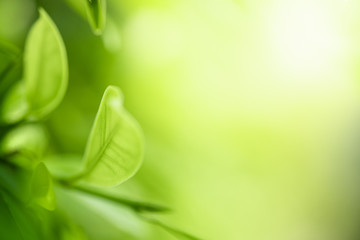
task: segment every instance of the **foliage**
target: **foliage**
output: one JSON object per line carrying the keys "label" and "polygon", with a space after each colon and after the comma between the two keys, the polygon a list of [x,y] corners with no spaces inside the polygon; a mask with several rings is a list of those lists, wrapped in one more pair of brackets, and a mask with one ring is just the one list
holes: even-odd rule
{"label": "foliage", "polygon": [[[103,186],[117,186],[132,177],[139,169],[143,159],[144,142],[140,126],[123,105],[123,96],[118,86],[108,86],[104,93],[90,133],[82,160],[59,154],[52,150],[52,141],[46,129],[46,120],[65,98],[69,80],[68,62],[66,48],[59,31],[52,19],[43,8],[39,8],[39,16],[28,31],[23,52],[7,43],[0,45],[1,60],[0,65],[1,116],[0,135],[1,150],[0,155],[0,227],[1,237],[5,239],[93,239],[97,236],[89,236],[75,220],[70,220],[65,208],[76,204],[71,202],[66,206],[57,204],[57,198],[63,199],[70,195],[70,199],[80,194],[89,198],[113,203],[131,211],[141,220],[157,225],[182,239],[198,239],[146,216],[146,214],[167,212],[168,208],[154,204],[131,200],[108,192]],[[106,12],[106,0],[83,0],[83,4],[77,5],[68,1],[72,7],[86,6],[89,22],[95,34],[101,34],[105,26]],[[119,230],[119,236],[124,236]]]}

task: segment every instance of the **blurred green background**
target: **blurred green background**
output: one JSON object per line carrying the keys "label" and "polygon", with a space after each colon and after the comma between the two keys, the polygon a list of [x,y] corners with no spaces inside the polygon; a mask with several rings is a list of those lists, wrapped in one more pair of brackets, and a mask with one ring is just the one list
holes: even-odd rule
{"label": "blurred green background", "polygon": [[[65,100],[46,122],[51,145],[50,152],[77,155],[82,153],[103,92],[108,84],[119,85],[125,94],[125,106],[141,124],[146,140],[146,152],[143,166],[135,177],[116,189],[125,196],[160,203],[171,207],[175,211],[160,218],[166,222],[206,240],[332,240],[358,239],[360,208],[359,182],[360,96],[359,86],[360,34],[360,2],[353,0],[151,0],[108,0],[108,19],[103,36],[94,36],[87,22],[76,12],[77,0],[40,0],[36,2],[45,8],[58,26],[66,45],[69,62],[70,83]],[[96,212],[97,202],[89,202],[93,212],[79,220],[93,224],[92,234],[99,239],[116,239],[116,229],[127,229],[129,236],[123,239],[174,239],[160,229],[143,225],[122,214],[117,216],[109,205],[107,211]],[[37,17],[35,1],[25,0],[0,0],[0,39],[12,42],[22,48],[28,30]],[[67,201],[59,199],[60,204],[68,204],[69,211],[77,211]]]}

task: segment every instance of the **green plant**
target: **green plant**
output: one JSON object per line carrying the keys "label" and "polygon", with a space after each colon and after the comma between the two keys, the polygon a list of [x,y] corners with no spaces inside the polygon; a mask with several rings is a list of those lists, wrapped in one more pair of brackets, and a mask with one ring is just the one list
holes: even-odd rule
{"label": "green plant", "polygon": [[[53,154],[44,155],[46,147],[52,143],[45,137],[46,133],[42,122],[63,100],[68,84],[68,67],[66,50],[59,31],[45,10],[40,7],[38,20],[34,23],[27,36],[24,53],[6,43],[0,45],[0,98],[1,115],[0,138],[1,149],[0,158],[0,230],[2,239],[87,239],[86,235],[78,225],[69,220],[62,210],[57,208],[56,199],[59,195],[82,193],[92,198],[96,198],[115,203],[129,209],[143,220],[163,228],[179,238],[188,239],[198,239],[190,235],[167,226],[145,213],[163,213],[169,209],[158,205],[130,200],[111,193],[102,187],[116,186],[133,176],[140,167],[143,157],[144,146],[141,129],[136,121],[123,107],[123,95],[117,86],[109,86],[105,91],[90,133],[83,158],[79,159]],[[105,24],[105,0],[86,1],[86,7],[90,24],[96,34],[101,34]],[[75,1],[68,1],[77,9]]]}

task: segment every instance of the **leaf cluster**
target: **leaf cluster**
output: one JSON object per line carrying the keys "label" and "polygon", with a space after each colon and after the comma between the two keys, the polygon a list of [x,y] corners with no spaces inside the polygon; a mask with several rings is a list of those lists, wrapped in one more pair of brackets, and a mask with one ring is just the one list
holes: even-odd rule
{"label": "leaf cluster", "polygon": [[[145,213],[159,213],[168,212],[168,208],[159,205],[132,200],[108,193],[102,188],[117,186],[132,177],[138,170],[142,164],[144,152],[144,142],[140,126],[123,105],[123,94],[117,86],[108,86],[105,90],[88,138],[82,159],[78,161],[53,154],[47,154],[46,150],[51,143],[43,123],[52,112],[59,106],[66,95],[69,79],[67,53],[60,33],[52,19],[44,9],[39,8],[39,16],[28,32],[23,52],[7,43],[0,43],[0,193],[0,231],[3,239],[87,239],[86,234],[63,214],[57,205],[58,189],[64,189],[123,206],[131,210],[143,220],[161,227],[174,235],[184,239],[198,239],[190,235],[170,227],[154,219],[147,217]],[[84,5],[88,20],[95,34],[101,34],[105,26],[106,14],[106,0],[83,0],[82,4],[69,0],[67,1],[75,10]]]}

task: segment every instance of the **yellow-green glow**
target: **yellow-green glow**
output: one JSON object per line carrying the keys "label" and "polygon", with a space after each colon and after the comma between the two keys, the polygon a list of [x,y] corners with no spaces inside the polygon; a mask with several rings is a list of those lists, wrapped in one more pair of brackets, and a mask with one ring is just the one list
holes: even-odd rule
{"label": "yellow-green glow", "polygon": [[305,72],[308,74],[321,73],[329,70],[329,67],[332,67],[341,52],[344,48],[345,43],[341,32],[336,23],[336,17],[334,13],[330,12],[327,8],[328,3],[320,3],[312,1],[285,1],[277,4],[273,10],[270,10],[269,17],[269,37],[272,42],[274,48],[274,52],[280,65],[288,71],[299,73]]}
{"label": "yellow-green glow", "polygon": [[[137,119],[143,130],[146,143],[144,163],[136,176],[118,187],[111,193],[164,203],[175,211],[160,218],[171,225],[185,230],[203,239],[222,240],[351,240],[359,229],[360,175],[359,165],[360,83],[360,2],[355,0],[133,0],[108,0],[109,18],[102,37],[93,37],[87,24],[74,11],[55,14],[69,54],[70,84],[66,99],[45,122],[55,146],[50,150],[68,154],[82,154],[103,90],[110,84],[119,86],[124,94],[124,107]],[[77,214],[78,220],[93,224],[93,218],[86,217],[92,208],[108,222],[114,222],[113,232],[106,223],[97,228],[90,227],[90,233],[112,234],[123,227],[125,232],[140,239],[171,240],[169,235],[138,222],[132,223],[132,219],[118,213],[115,207],[99,201],[74,196],[64,203]],[[0,28],[1,35],[13,37],[24,25],[15,30],[10,26]],[[19,19],[23,10],[19,0],[5,9],[15,8]],[[72,205],[72,200],[83,201],[84,214]]]}
{"label": "yellow-green glow", "polygon": [[[175,1],[170,7],[163,9],[143,7],[129,20],[124,37],[124,47],[131,62],[129,88],[132,95],[140,94],[150,101],[145,104],[139,99],[134,100],[134,104],[140,113],[140,117],[151,126],[154,138],[173,139],[173,143],[157,141],[151,142],[154,152],[148,157],[153,162],[144,165],[152,169],[151,164],[164,169],[164,175],[173,179],[174,195],[183,197],[176,201],[178,208],[187,208],[190,214],[175,220],[186,227],[189,215],[195,223],[189,230],[203,229],[204,237],[208,239],[285,240],[334,240],[345,239],[351,228],[355,214],[350,213],[356,198],[349,197],[357,194],[355,188],[356,171],[349,170],[353,164],[347,148],[353,137],[352,130],[356,125],[359,103],[359,93],[353,68],[356,45],[353,33],[354,12],[352,2],[319,0],[315,1],[276,0],[270,1],[212,1]],[[157,154],[161,154],[163,147],[167,149],[167,161],[156,164]],[[174,172],[165,173],[175,165]]]}

